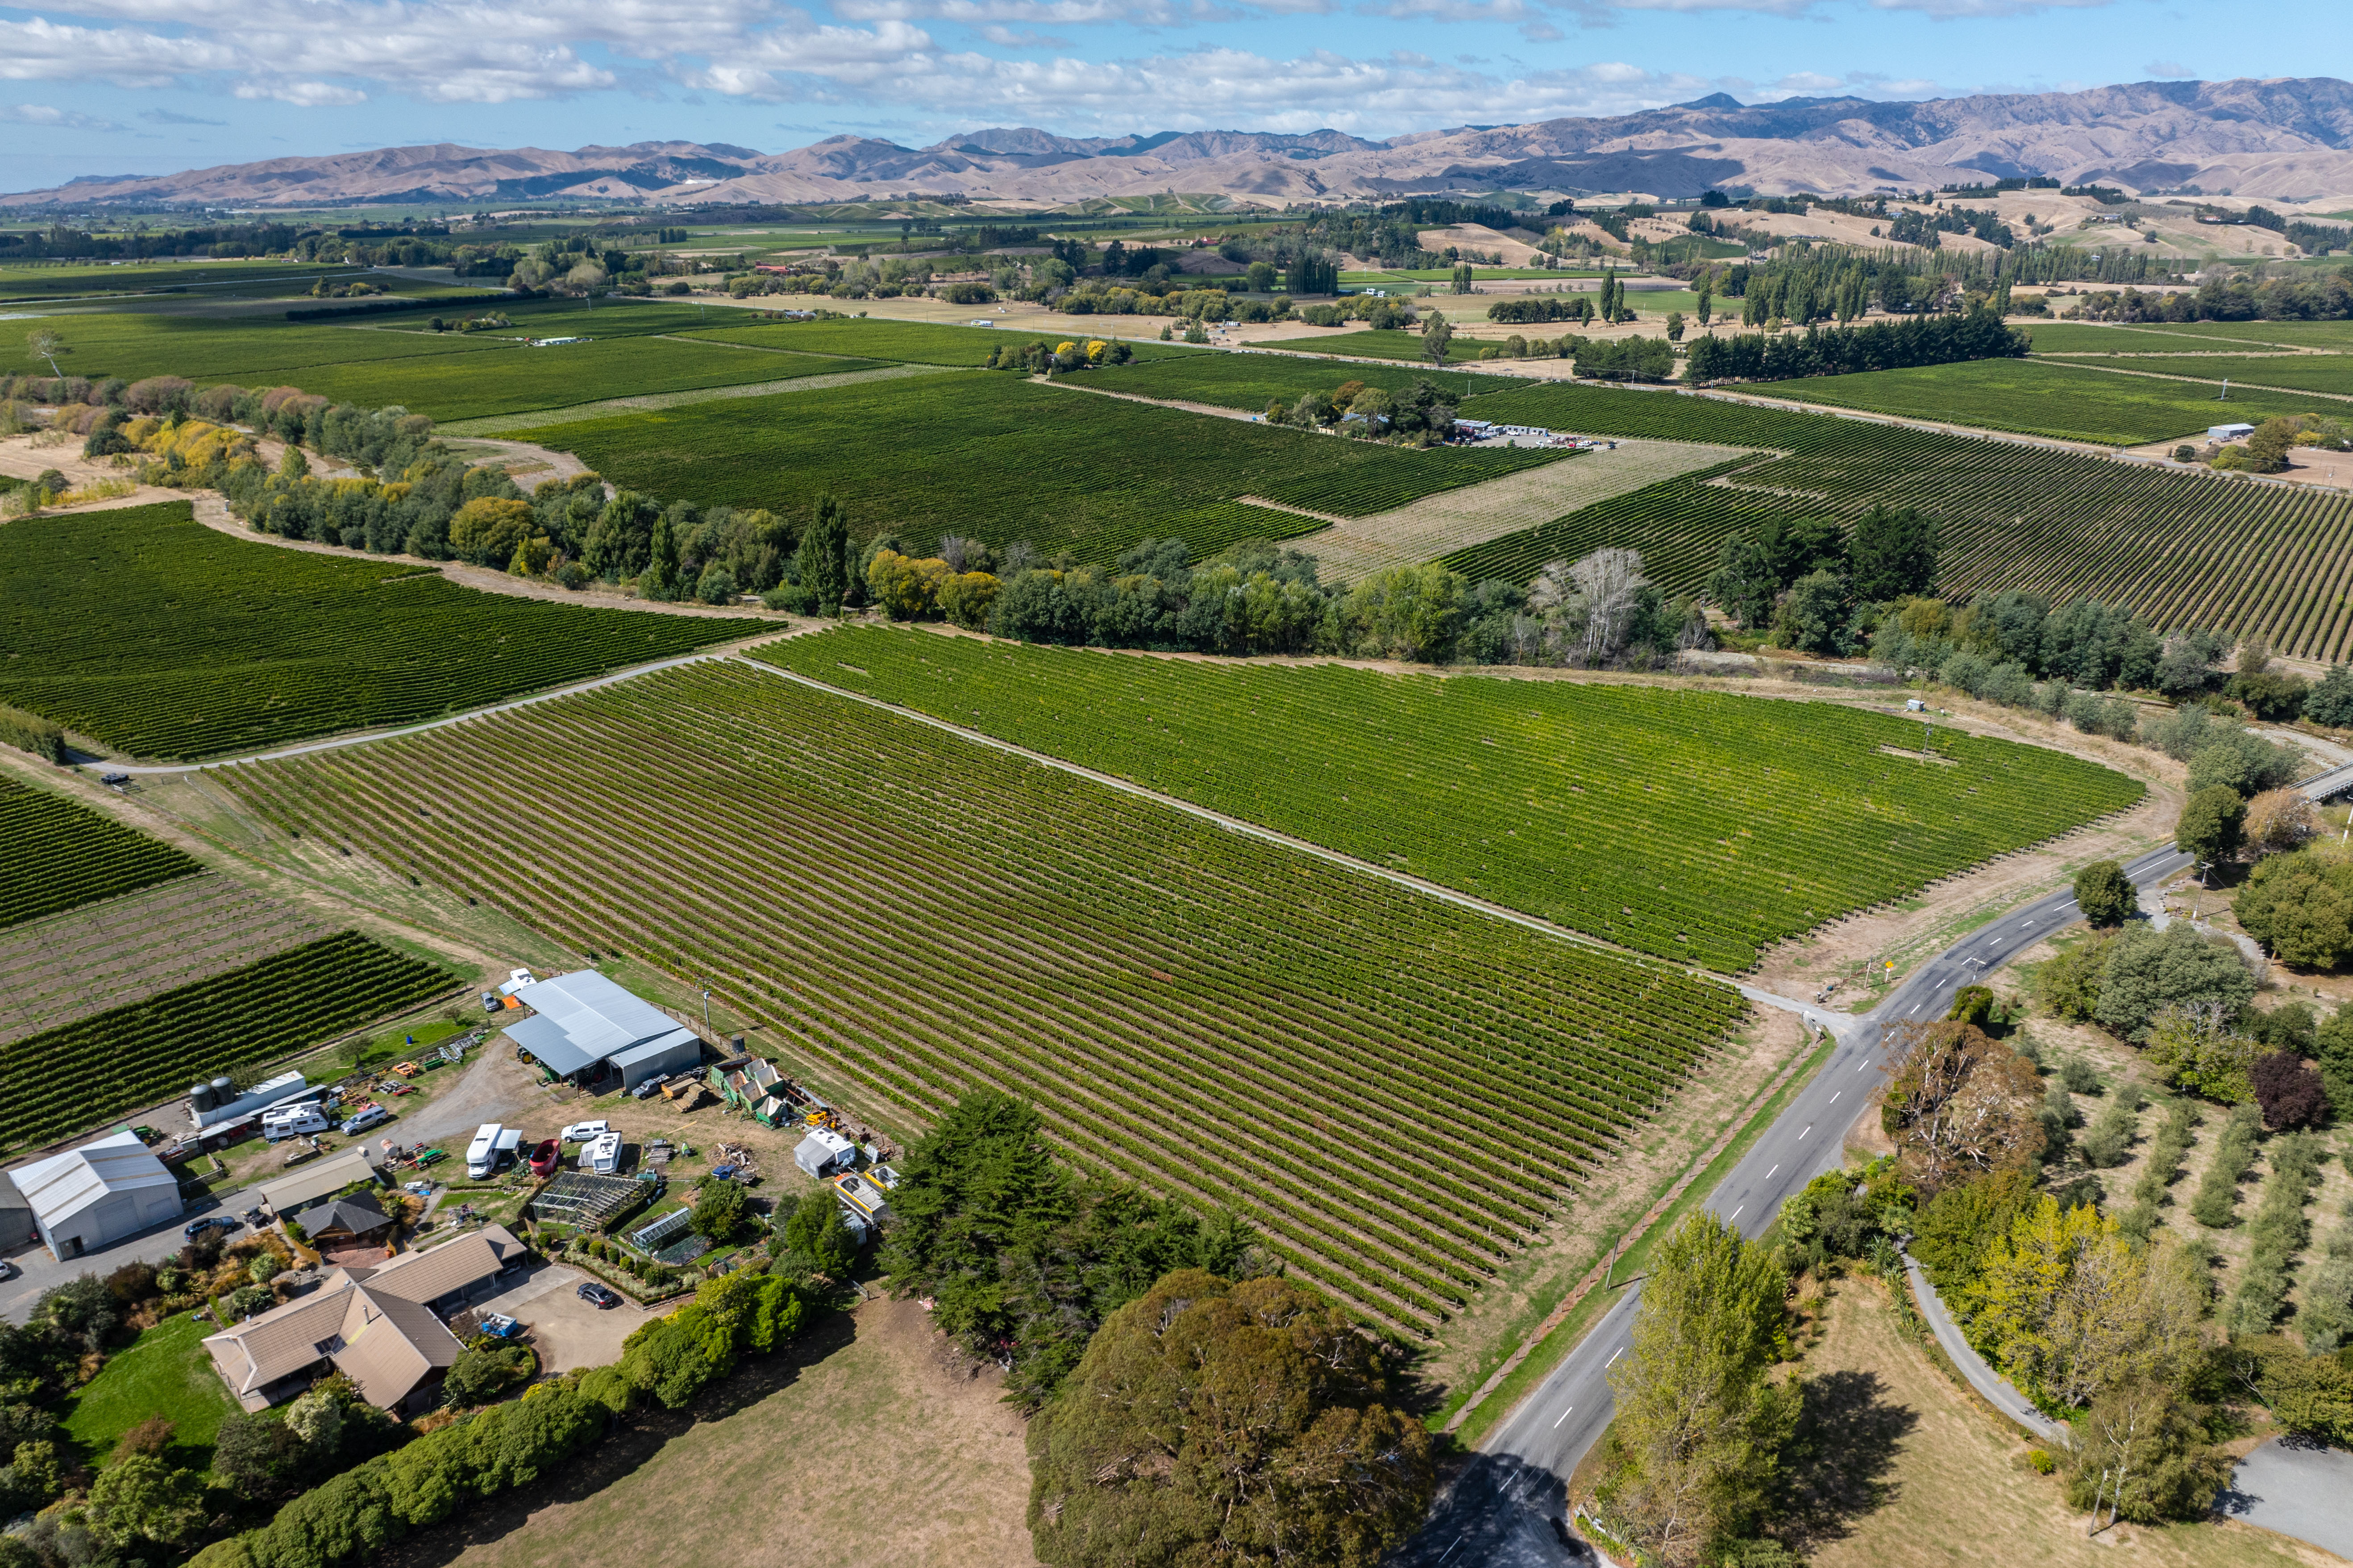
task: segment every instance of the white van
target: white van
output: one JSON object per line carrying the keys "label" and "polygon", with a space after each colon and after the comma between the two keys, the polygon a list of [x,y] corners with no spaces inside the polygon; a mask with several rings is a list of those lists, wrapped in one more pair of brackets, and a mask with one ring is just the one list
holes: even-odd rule
{"label": "white van", "polygon": [[314,1101],[274,1108],[262,1112],[261,1128],[266,1140],[274,1142],[289,1138],[326,1131],[330,1125],[320,1106]]}
{"label": "white van", "polygon": [[610,1131],[609,1122],[601,1119],[573,1123],[564,1128],[558,1136],[563,1142],[588,1142],[598,1139]]}

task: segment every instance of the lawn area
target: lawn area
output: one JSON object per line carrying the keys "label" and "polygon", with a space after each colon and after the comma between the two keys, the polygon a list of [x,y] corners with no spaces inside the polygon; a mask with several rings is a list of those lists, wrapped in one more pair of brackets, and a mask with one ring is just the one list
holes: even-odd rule
{"label": "lawn area", "polygon": [[221,1421],[238,1408],[200,1342],[212,1327],[187,1311],[143,1331],[130,1346],[113,1354],[94,1379],[75,1396],[63,1426],[94,1464],[104,1460],[123,1434],[152,1415],[164,1415],[175,1424],[173,1461],[198,1469],[209,1464],[212,1445]]}
{"label": "lawn area", "polygon": [[1739,389],[1752,395],[2107,445],[2131,446],[2197,434],[2224,419],[2251,420],[2309,411],[2311,402],[2290,394],[2233,391],[2226,406],[2203,386],[2109,374],[2048,359],[2003,359],[1746,385]]}
{"label": "lawn area", "polygon": [[[997,1374],[967,1375],[946,1362],[946,1350],[917,1302],[878,1299],[817,1327],[804,1342],[772,1358],[752,1358],[693,1415],[641,1414],[554,1487],[497,1500],[420,1541],[414,1559],[471,1568],[638,1568],[645,1563],[728,1563],[741,1568],[806,1568],[848,1559],[866,1568],[1026,1568],[1034,1563],[1024,1517],[1029,1481],[1020,1417],[1000,1401]],[[732,1499],[721,1507],[693,1500]]]}

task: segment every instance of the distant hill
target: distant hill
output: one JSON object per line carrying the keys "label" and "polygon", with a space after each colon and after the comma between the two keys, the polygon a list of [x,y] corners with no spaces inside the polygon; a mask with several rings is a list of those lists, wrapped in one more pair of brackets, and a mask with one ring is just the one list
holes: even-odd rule
{"label": "distant hill", "polygon": [[726,144],[665,142],[559,152],[532,148],[490,151],[444,144],[219,166],[159,177],[82,178],[65,187],[0,196],[0,205],[224,205],[256,206],[406,200],[468,204],[564,196],[671,203],[855,201],[956,192],[982,201],[1053,203],[1176,192],[1271,204],[1517,189],[1567,194],[1636,190],[1665,197],[1693,195],[1715,184],[1760,194],[1921,188],[1974,179],[2039,175],[2147,190],[2185,185],[2282,201],[2353,195],[2353,84],[2333,79],[2137,83],[2081,91],[1888,102],[1839,97],[1745,105],[1725,95],[1623,116],[1421,132],[1373,142],[1328,130],[1295,135],[1224,130],[1076,139],[1033,128],[975,129],[920,149],[846,134],[773,155]]}

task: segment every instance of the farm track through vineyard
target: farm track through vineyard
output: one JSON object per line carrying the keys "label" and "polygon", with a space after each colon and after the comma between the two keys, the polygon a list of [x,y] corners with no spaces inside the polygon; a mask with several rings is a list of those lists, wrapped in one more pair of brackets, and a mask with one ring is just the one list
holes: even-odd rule
{"label": "farm track through vineyard", "polygon": [[2063,753],[1944,730],[1935,744],[1955,766],[1924,766],[1886,754],[1921,743],[1916,723],[1845,707],[1645,687],[1381,674],[1342,667],[1173,661],[881,629],[856,628],[767,644],[747,656],[823,683],[896,704],[1641,951],[1730,972],[1753,965],[1761,946],[2134,805],[2144,792],[2134,780]]}
{"label": "farm track through vineyard", "polygon": [[2337,661],[2353,650],[2353,500],[2319,490],[2248,483],[1987,437],[1972,437],[1710,398],[1548,385],[1479,398],[1470,407],[1482,417],[1597,435],[1748,447],[1759,453],[1604,500],[1542,526],[1454,552],[1445,563],[1473,577],[1529,581],[1549,560],[1577,557],[1609,544],[1639,548],[1651,579],[1678,593],[1703,589],[1724,540],[1775,520],[1822,515],[1851,522],[1873,504],[1915,505],[1939,517],[1943,533],[1942,590],[1953,595],[2021,587],[2063,601],[2081,597],[2126,605],[2160,627],[2200,626],[2265,637],[2278,652],[2308,659]]}
{"label": "farm track through vineyard", "polygon": [[[990,1082],[1038,1098],[1058,1138],[1085,1164],[1250,1214],[1280,1253],[1374,1318],[1398,1328],[1432,1331],[1696,1065],[1743,1010],[1735,992],[1508,925],[851,702],[715,662],[683,668],[475,724],[216,775],[267,822],[350,845],[390,868],[479,898],[565,942],[702,976],[746,1017],[767,1017],[807,1065],[917,1127],[968,1086]],[[519,825],[510,802],[524,787],[548,805]],[[769,895],[748,905],[735,890],[747,875]]]}

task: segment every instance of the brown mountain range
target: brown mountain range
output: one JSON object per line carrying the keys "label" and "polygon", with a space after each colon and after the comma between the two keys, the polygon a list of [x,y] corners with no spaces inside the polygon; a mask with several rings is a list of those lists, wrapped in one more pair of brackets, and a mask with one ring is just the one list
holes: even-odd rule
{"label": "brown mountain range", "polygon": [[2185,186],[2284,202],[2353,195],[2353,84],[2325,78],[2139,83],[2083,91],[1893,102],[1839,97],[1745,105],[1725,95],[1630,115],[1431,132],[1372,142],[1328,130],[1300,136],[1219,131],[1077,140],[1030,128],[974,131],[921,149],[846,135],[774,155],[722,143],[668,142],[578,149],[482,151],[447,143],[220,166],[159,177],[86,178],[55,189],[0,196],[0,205],[26,207],[157,205],[263,206],[398,201],[470,205],[565,196],[664,204],[863,201],[954,191],[985,202],[1060,204],[1093,197],[1180,193],[1271,204],[1516,190],[1577,195],[1632,190],[1674,198],[1719,185],[1736,193],[1897,191],[2021,174],[2116,184],[2141,193]]}

